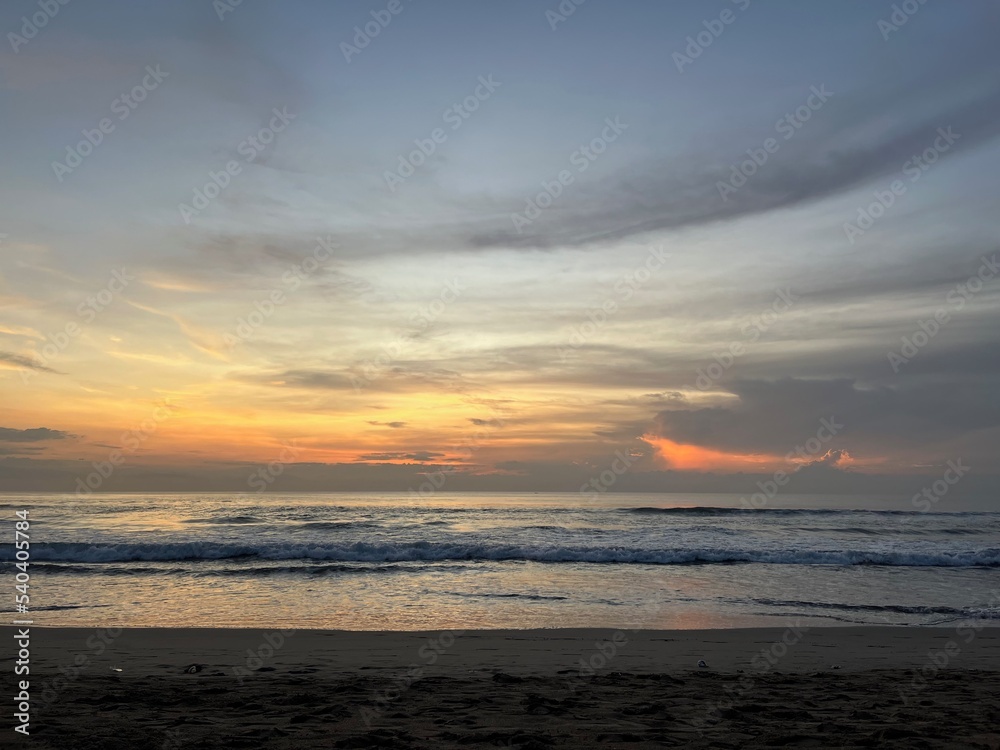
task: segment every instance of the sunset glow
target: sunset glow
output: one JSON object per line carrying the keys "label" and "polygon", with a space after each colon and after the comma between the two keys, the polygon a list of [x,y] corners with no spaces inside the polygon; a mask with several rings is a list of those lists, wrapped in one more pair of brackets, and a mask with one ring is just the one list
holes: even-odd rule
{"label": "sunset glow", "polygon": [[[620,454],[633,456],[615,490],[667,491],[673,486],[737,492],[779,469],[795,471],[812,492],[828,477],[861,492],[908,485],[955,455],[986,466],[1000,437],[993,359],[1000,295],[994,258],[998,216],[983,203],[993,179],[995,86],[977,73],[954,86],[915,35],[893,47],[920,86],[902,87],[842,64],[839,38],[877,70],[887,70],[880,33],[860,42],[857,22],[830,25],[809,66],[775,82],[780,46],[751,44],[751,26],[784,39],[790,20],[772,7],[746,11],[747,31],[688,63],[664,53],[659,28],[696,35],[703,23],[680,6],[589,10],[551,28],[536,8],[407,12],[386,36],[348,57],[323,34],[359,23],[347,6],[311,9],[324,23],[276,7],[227,14],[225,64],[198,11],[167,4],[151,27],[128,15],[135,28],[98,38],[67,20],[0,58],[0,84],[7,98],[0,217],[0,482],[12,489],[70,492],[113,458],[119,461],[100,489],[151,490],[167,475],[172,488],[245,491],[248,477],[285,455],[280,476],[269,489],[407,489],[445,467],[456,489],[574,491]],[[497,32],[473,50],[424,49],[418,42],[467,23]],[[630,41],[626,60],[592,55],[609,23]],[[868,207],[895,179],[908,189],[869,226]],[[990,55],[994,38],[978,30],[962,48]],[[109,104],[133,90],[138,98],[122,120]],[[106,115],[112,125],[96,147],[84,137]],[[957,205],[964,218],[944,229],[935,217]],[[824,419],[844,425],[827,439],[816,438]],[[509,37],[540,57],[512,55]]]}
{"label": "sunset glow", "polygon": [[643,440],[656,447],[659,456],[665,463],[668,468],[679,470],[710,471],[772,471],[787,463],[786,458],[777,456],[731,454],[695,445],[684,445],[668,439],[654,436],[644,436]]}

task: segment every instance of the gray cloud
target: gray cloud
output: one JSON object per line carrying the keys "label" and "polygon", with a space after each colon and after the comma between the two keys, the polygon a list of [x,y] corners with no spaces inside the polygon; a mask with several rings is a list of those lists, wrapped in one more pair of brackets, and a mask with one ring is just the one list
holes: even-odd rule
{"label": "gray cloud", "polygon": [[[940,127],[951,127],[960,139],[940,158],[944,159],[976,147],[1000,135],[1000,85],[991,81],[964,100],[864,142],[844,143],[839,131],[806,126],[743,186],[724,200],[716,184],[730,179],[732,164],[747,159],[745,148],[759,147],[764,137],[745,136],[747,141],[722,146],[723,159],[706,155],[687,171],[678,172],[678,164],[665,160],[651,166],[646,163],[608,178],[587,192],[563,198],[557,211],[547,212],[521,233],[509,226],[471,237],[473,247],[548,247],[612,241],[659,230],[676,229],[769,212],[835,195],[878,178],[901,174],[905,161],[932,145]],[[854,129],[866,130],[889,115],[884,104],[879,108],[866,107],[855,112]],[[836,107],[834,100],[824,106]],[[511,210],[522,210],[521,204]]]}
{"label": "gray cloud", "polygon": [[[274,492],[327,491],[331,485],[348,492],[374,491],[403,493],[425,481],[427,473],[438,470],[448,473],[447,490],[460,492],[491,491],[515,492],[544,491],[579,493],[581,486],[594,476],[594,467],[555,462],[505,462],[497,468],[502,472],[487,474],[441,463],[415,461],[408,464],[376,463],[383,460],[398,460],[407,454],[386,453],[393,458],[372,458],[373,463],[335,464],[304,463],[287,465],[272,487]],[[245,492],[247,473],[253,465],[233,464],[176,467],[169,470],[130,462],[116,471],[106,484],[108,491],[147,491],[154,485],[161,492]],[[875,475],[840,469],[821,461],[799,468],[789,489],[795,493],[834,493],[854,495],[891,494],[900,496],[901,507],[909,508],[909,497],[927,483],[927,476]],[[700,492],[750,494],[759,490],[755,482],[770,480],[771,474],[632,470],[620,476],[613,489],[617,492]],[[0,484],[10,491],[71,491],[79,472],[78,462],[49,460],[12,456],[0,461]],[[950,491],[957,497],[978,498],[986,509],[1000,490],[1000,477],[974,471]],[[945,465],[943,459],[931,468]]]}
{"label": "gray cloud", "polygon": [[738,400],[733,405],[660,411],[654,420],[658,434],[677,441],[737,452],[784,454],[816,434],[823,418],[844,426],[826,448],[833,450],[848,450],[855,459],[883,455],[888,451],[908,450],[914,454],[942,455],[949,445],[962,445],[985,459],[995,451],[995,440],[1000,428],[1000,399],[996,398],[994,384],[969,382],[958,388],[952,383],[917,382],[895,386],[865,386],[852,379],[805,379],[788,377],[776,380],[738,380],[726,387]]}
{"label": "gray cloud", "polygon": [[354,390],[348,376],[337,373],[325,371],[299,369],[297,370],[289,370],[271,374],[259,374],[237,373],[232,375],[233,378],[250,382],[270,385],[280,382],[282,387],[329,390]]}
{"label": "gray cloud", "polygon": [[429,451],[418,451],[414,452],[388,452],[364,454],[358,458],[360,462],[395,461],[401,460],[419,462],[430,462],[441,458],[445,454]]}
{"label": "gray cloud", "polygon": [[0,442],[33,442],[68,439],[77,437],[76,435],[63,431],[46,428],[36,428],[24,429],[4,428],[0,427]]}
{"label": "gray cloud", "polygon": [[474,425],[479,426],[495,426],[499,424],[500,420],[496,419],[468,418],[468,421]]}
{"label": "gray cloud", "polygon": [[18,367],[40,372],[57,373],[59,372],[29,358],[9,352],[0,351],[0,362],[5,362]]}

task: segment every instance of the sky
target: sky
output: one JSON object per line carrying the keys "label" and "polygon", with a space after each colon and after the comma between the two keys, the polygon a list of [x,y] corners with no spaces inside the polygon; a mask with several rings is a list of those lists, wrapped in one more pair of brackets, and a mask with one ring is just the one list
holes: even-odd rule
{"label": "sky", "polygon": [[996,206],[1000,152],[1000,7],[988,0],[806,3],[779,0],[503,2],[399,0],[372,3],[56,1],[11,0],[0,9],[0,491],[458,491],[477,490],[750,492],[773,481],[784,492],[910,492],[960,470],[959,489],[1000,487],[1000,218]]}

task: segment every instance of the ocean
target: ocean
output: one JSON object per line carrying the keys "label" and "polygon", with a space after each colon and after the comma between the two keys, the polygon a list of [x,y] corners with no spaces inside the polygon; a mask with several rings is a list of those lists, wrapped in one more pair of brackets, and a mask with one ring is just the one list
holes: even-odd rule
{"label": "ocean", "polygon": [[[872,624],[947,626],[960,620],[994,624],[1000,617],[1000,513],[979,509],[920,512],[907,499],[788,496],[762,510],[742,510],[737,496],[621,494],[599,496],[597,502],[575,494],[451,494],[419,499],[402,494],[118,495],[4,495],[0,507],[11,522],[0,549],[3,570],[14,589],[16,510],[30,510],[30,616],[38,626],[183,626],[391,630],[582,627],[688,629],[762,626]],[[14,616],[12,596],[4,598],[4,611]]]}

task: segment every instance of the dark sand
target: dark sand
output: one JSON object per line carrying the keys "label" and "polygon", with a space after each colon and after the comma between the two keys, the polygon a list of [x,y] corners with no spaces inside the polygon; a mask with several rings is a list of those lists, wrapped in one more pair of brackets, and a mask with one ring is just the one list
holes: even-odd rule
{"label": "dark sand", "polygon": [[[151,748],[514,748],[663,747],[728,748],[783,747],[1000,748],[1000,628],[844,628],[665,631],[558,630],[401,633],[302,631],[278,638],[275,631],[184,629],[56,629],[32,628],[31,741],[4,728],[0,747],[69,748],[76,750]],[[11,700],[13,660],[6,652],[3,669]]]}

